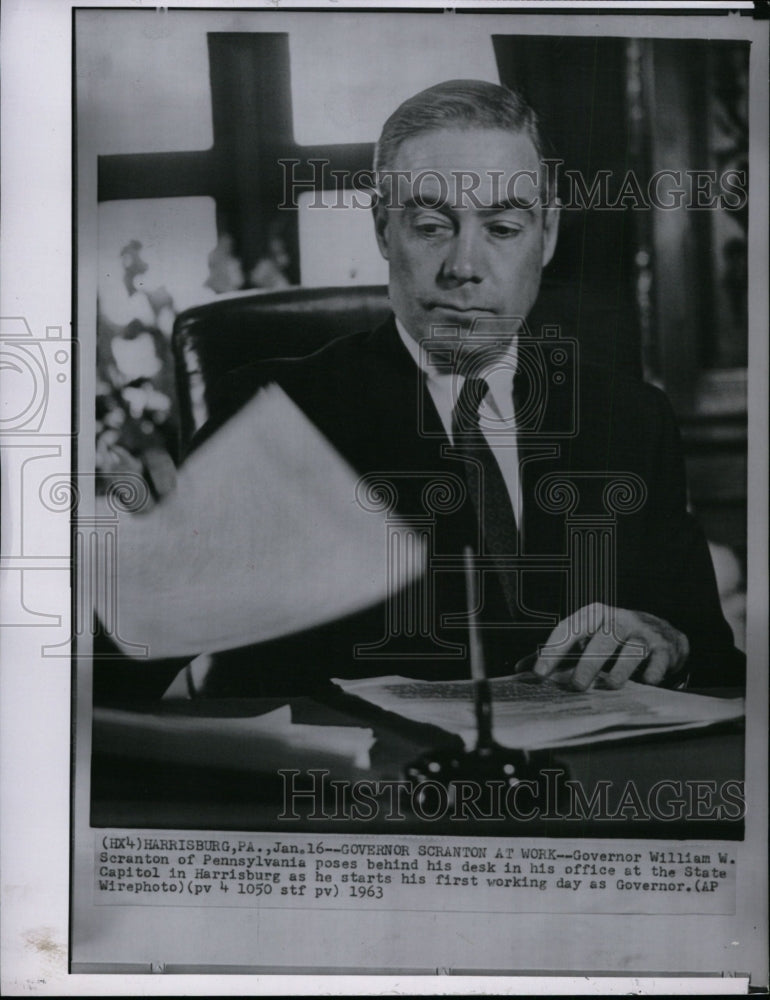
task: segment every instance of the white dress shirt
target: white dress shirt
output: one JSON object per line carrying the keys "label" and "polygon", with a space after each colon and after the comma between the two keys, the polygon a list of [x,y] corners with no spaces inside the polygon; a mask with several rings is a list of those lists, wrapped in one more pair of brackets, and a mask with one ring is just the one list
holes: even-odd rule
{"label": "white dress shirt", "polygon": [[[499,466],[510,497],[518,529],[522,529],[522,502],[513,395],[513,382],[517,361],[517,341],[514,337],[506,352],[487,367],[474,372],[475,376],[486,380],[489,388],[479,408],[480,428]],[[426,376],[427,386],[448,438],[452,443],[452,413],[465,379],[458,373],[440,371],[430,363],[425,354],[396,317],[396,327],[405,347]]]}

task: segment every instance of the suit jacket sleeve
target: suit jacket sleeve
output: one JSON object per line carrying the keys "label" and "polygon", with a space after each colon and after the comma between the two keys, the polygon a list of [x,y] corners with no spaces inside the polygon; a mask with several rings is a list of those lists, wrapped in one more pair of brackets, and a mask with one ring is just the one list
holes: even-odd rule
{"label": "suit jacket sleeve", "polygon": [[671,623],[686,635],[690,644],[690,653],[686,667],[692,686],[739,685],[745,682],[745,657],[734,646],[732,632],[722,613],[712,561],[705,537],[698,523],[688,510],[684,459],[677,424],[669,403],[663,393],[653,390],[657,413],[657,433],[652,453],[648,458],[650,470],[647,550],[650,577],[647,581],[649,610]]}

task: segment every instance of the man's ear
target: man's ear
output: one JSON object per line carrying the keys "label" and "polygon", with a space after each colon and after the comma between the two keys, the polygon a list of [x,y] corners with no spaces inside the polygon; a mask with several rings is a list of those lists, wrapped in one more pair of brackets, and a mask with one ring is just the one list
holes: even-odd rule
{"label": "man's ear", "polygon": [[388,213],[387,209],[377,195],[373,195],[372,206],[376,237],[379,249],[382,256],[385,260],[389,260],[388,237]]}
{"label": "man's ear", "polygon": [[557,244],[561,204],[558,200],[556,200],[545,207],[543,211],[543,239],[542,266],[544,267],[549,263],[553,256]]}

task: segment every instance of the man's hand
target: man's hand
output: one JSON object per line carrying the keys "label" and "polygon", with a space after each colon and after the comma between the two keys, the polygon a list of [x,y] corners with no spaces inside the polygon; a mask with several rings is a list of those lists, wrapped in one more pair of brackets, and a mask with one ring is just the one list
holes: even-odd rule
{"label": "man's hand", "polygon": [[640,666],[645,665],[640,678],[643,683],[660,685],[667,676],[677,673],[684,665],[689,654],[689,644],[686,636],[664,620],[651,614],[612,607],[597,603],[583,607],[557,625],[540,651],[533,669],[539,676],[545,676],[577,659],[571,683],[578,690],[586,690],[603,670],[604,683],[613,688],[620,688]]}

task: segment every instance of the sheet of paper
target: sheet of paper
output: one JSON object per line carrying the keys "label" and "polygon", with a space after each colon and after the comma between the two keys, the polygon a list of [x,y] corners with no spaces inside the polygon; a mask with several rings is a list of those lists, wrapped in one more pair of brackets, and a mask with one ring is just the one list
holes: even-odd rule
{"label": "sheet of paper", "polygon": [[375,740],[372,729],[337,726],[326,726],[291,723],[291,707],[286,705],[260,716],[231,718],[223,717],[206,717],[163,712],[149,713],[106,708],[95,708],[93,727],[93,750],[174,763],[259,772],[273,772],[282,767],[308,768],[313,767],[368,769],[370,764],[369,752]]}
{"label": "sheet of paper", "polygon": [[[278,385],[262,389],[239,413],[191,455],[179,473],[177,489],[148,513],[121,515],[115,560],[120,639],[146,644],[150,658],[201,654],[260,642],[317,625],[374,604],[422,572],[423,566],[419,551],[394,574],[387,561],[388,533],[397,529],[382,510],[362,503],[357,493],[358,476]],[[113,596],[99,592],[97,610],[102,620],[111,620]]]}
{"label": "sheet of paper", "polygon": [[[570,690],[565,672],[555,678],[541,678],[531,672],[491,679],[494,738],[502,745],[515,748],[534,749],[603,741],[708,725],[717,722],[741,718],[744,714],[744,699],[721,699],[662,689],[629,681],[623,688],[616,690],[601,686],[582,692]],[[398,675],[354,681],[335,680],[345,692],[359,697],[383,709],[413,721],[434,725],[460,736],[470,750],[475,744],[477,734],[472,681],[435,682],[414,680]]]}

